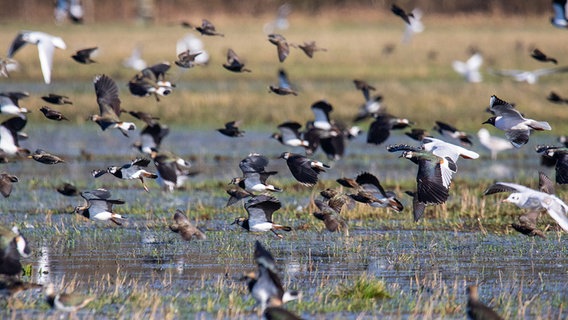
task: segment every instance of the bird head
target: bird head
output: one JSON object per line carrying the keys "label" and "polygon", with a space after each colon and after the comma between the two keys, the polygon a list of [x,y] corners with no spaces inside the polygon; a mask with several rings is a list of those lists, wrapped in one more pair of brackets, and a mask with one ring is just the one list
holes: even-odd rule
{"label": "bird head", "polygon": [[492,117],[490,118],[481,124],[488,124],[495,125],[496,117]]}
{"label": "bird head", "polygon": [[113,174],[115,174],[120,168],[116,166],[111,166],[107,168],[107,172]]}
{"label": "bird head", "polygon": [[242,224],[245,220],[245,218],[243,217],[238,217],[240,218],[236,218],[231,224],[232,225],[236,224],[238,225],[242,225]]}
{"label": "bird head", "polygon": [[279,158],[287,160],[290,156],[292,154],[289,152],[283,152],[280,156]]}

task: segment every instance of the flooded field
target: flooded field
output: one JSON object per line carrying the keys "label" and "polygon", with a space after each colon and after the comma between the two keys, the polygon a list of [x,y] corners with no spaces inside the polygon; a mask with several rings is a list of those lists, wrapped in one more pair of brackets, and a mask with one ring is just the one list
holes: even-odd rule
{"label": "flooded field", "polygon": [[[278,260],[285,288],[302,291],[302,299],[286,304],[287,308],[307,319],[439,318],[465,318],[466,285],[480,283],[480,299],[489,304],[506,318],[543,319],[566,318],[568,243],[564,234],[553,227],[547,233],[547,239],[529,238],[515,233],[487,232],[470,208],[458,208],[465,215],[455,218],[412,223],[411,202],[399,189],[414,185],[416,165],[384,150],[389,143],[414,143],[398,132],[385,145],[369,147],[362,136],[348,143],[347,157],[334,163],[315,190],[295,187],[284,161],[275,159],[285,148],[269,137],[271,132],[250,130],[243,139],[229,139],[216,132],[174,128],[162,147],[191,160],[198,174],[187,183],[185,189],[165,194],[153,180],[149,182],[150,192],[145,193],[138,181],[122,181],[110,176],[93,179],[91,170],[124,163],[138,156],[135,150],[123,147],[139,138],[135,135],[126,140],[117,132],[101,132],[91,123],[81,127],[70,125],[29,127],[25,130],[34,139],[21,144],[30,149],[43,148],[66,159],[68,163],[49,166],[28,160],[4,164],[3,170],[18,176],[12,195],[1,202],[2,224],[18,225],[32,247],[32,256],[22,260],[28,271],[21,279],[40,284],[55,283],[57,287],[98,298],[76,315],[82,318],[149,318],[242,319],[255,318],[254,301],[241,278],[244,273],[256,270],[253,254],[255,240],[261,241]],[[270,233],[256,235],[230,224],[236,217],[247,214],[240,204],[225,209],[227,197],[224,191],[231,177],[241,175],[237,163],[250,152],[260,152],[272,158],[269,168],[280,172],[272,183],[283,185],[284,192],[277,195],[284,207],[275,214],[275,220],[294,229],[280,240]],[[369,171],[377,175],[388,189],[396,189],[406,209],[401,213],[360,206],[356,209],[367,216],[349,219],[350,237],[329,233],[311,216],[310,199],[325,187],[338,187],[334,180],[343,176],[351,177],[362,171]],[[475,161],[460,161],[458,177],[451,192],[459,193],[459,185],[477,185],[482,190],[491,179],[536,181],[537,171],[542,169],[553,176],[552,169],[540,167],[539,156],[529,146],[514,154],[501,153],[498,162],[492,162],[485,150],[474,147],[483,157]],[[64,182],[72,182],[84,191],[104,186],[113,192],[113,197],[124,199],[126,204],[114,208],[127,219],[122,227],[103,222],[92,222],[72,213],[74,207],[83,203],[81,197],[63,197],[54,188]],[[60,318],[61,312],[50,311],[40,289],[25,291],[0,303],[11,306],[0,311],[2,317],[30,319],[41,317]],[[207,235],[207,240],[186,242],[167,228],[176,209],[182,209]],[[383,282],[390,299],[368,299],[349,296],[344,292],[359,281]],[[499,208],[500,195],[486,198],[488,209]],[[540,135],[530,143],[554,143],[554,136]],[[513,216],[521,211],[511,206],[506,209]],[[320,151],[315,157],[325,160]],[[459,201],[448,206],[460,206]]]}

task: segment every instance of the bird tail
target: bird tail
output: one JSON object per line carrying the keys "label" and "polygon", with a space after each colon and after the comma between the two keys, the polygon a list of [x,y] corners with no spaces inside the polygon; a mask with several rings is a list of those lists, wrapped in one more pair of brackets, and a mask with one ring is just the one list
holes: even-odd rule
{"label": "bird tail", "polygon": [[273,229],[278,230],[282,230],[288,232],[292,230],[292,228],[288,226],[284,226],[275,224],[273,224]]}
{"label": "bird tail", "polygon": [[543,130],[550,130],[552,129],[548,122],[540,121],[531,121],[528,125],[534,130],[542,131]]}
{"label": "bird tail", "polygon": [[143,177],[153,179],[157,179],[158,177],[158,175],[150,172],[143,172],[142,175]]}

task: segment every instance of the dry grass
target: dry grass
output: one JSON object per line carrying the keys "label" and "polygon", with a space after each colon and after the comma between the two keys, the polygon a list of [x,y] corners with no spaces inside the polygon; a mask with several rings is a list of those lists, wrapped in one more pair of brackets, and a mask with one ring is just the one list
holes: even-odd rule
{"label": "dry grass", "polygon": [[[170,72],[170,78],[179,85],[175,92],[158,103],[152,98],[137,98],[130,95],[125,84],[136,73],[121,66],[121,62],[138,43],[144,46],[144,58],[150,63],[175,60],[175,42],[189,31],[174,23],[143,27],[130,24],[102,24],[84,26],[22,25],[16,23],[5,25],[0,40],[7,46],[20,29],[38,29],[61,36],[67,41],[68,50],[56,52],[53,86],[29,85],[41,81],[35,48],[24,48],[15,56],[22,63],[22,71],[0,81],[11,88],[31,91],[34,96],[23,103],[35,110],[43,104],[38,95],[53,91],[72,96],[76,107],[63,110],[80,122],[97,110],[91,80],[98,73],[108,73],[121,84],[121,97],[124,109],[136,109],[154,112],[169,122],[204,125],[240,118],[248,125],[264,125],[269,127],[289,119],[303,122],[312,117],[309,106],[318,99],[327,99],[335,106],[333,118],[350,120],[363,100],[350,81],[355,78],[365,79],[377,87],[392,113],[410,118],[422,126],[429,127],[434,120],[440,119],[471,130],[477,129],[487,116],[482,112],[492,94],[518,103],[520,109],[530,115],[535,114],[563,130],[565,117],[562,107],[551,105],[543,99],[551,89],[561,92],[566,80],[563,75],[545,77],[538,85],[530,85],[496,77],[484,72],[485,82],[478,84],[467,84],[450,68],[451,61],[468,59],[468,47],[480,48],[485,57],[484,68],[536,69],[544,66],[529,57],[529,49],[536,45],[552,56],[561,58],[564,48],[558,37],[564,32],[550,27],[546,17],[512,18],[504,22],[496,16],[425,16],[426,31],[417,35],[409,45],[400,44],[404,26],[396,18],[368,12],[356,20],[351,12],[325,13],[315,17],[293,16],[291,28],[283,33],[291,43],[313,40],[330,51],[316,54],[315,59],[309,59],[296,49],[283,64],[277,63],[275,47],[268,42],[261,29],[267,18],[213,16],[218,29],[227,34],[225,38],[207,36],[203,40],[212,57],[210,66],[183,71],[174,66]],[[276,72],[281,66],[287,70],[292,82],[300,88],[299,97],[280,97],[268,93],[267,86],[276,82]],[[228,47],[235,49],[253,71],[249,74],[232,74],[221,67]],[[94,45],[99,46],[98,65],[80,65],[69,59],[72,51]],[[395,51],[390,55],[381,54],[385,45],[395,45]],[[435,52],[435,59],[429,58]]]}

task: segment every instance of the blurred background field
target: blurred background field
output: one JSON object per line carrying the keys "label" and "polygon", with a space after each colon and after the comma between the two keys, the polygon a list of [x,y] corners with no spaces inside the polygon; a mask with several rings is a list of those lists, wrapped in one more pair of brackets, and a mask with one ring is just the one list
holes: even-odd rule
{"label": "blurred background field", "polygon": [[[429,1],[399,2],[401,6],[422,8],[425,31],[414,36],[410,43],[401,43],[405,24],[390,12],[390,2],[379,1],[291,2],[290,27],[280,32],[292,43],[314,40],[329,51],[316,53],[312,60],[295,48],[284,63],[277,62],[275,47],[267,39],[262,26],[274,19],[280,2],[237,2],[213,1],[206,4],[189,1],[159,1],[154,4],[152,20],[143,23],[138,19],[136,2],[85,1],[86,19],[83,25],[67,23],[56,25],[53,20],[53,8],[50,2],[21,1],[12,8],[13,15],[2,14],[1,52],[6,52],[12,40],[20,30],[40,30],[63,37],[68,50],[55,52],[53,85],[42,84],[36,48],[23,48],[15,57],[21,64],[20,71],[0,80],[2,90],[26,90],[33,96],[21,103],[30,109],[38,110],[44,102],[38,98],[48,92],[67,94],[75,103],[75,107],[66,109],[65,114],[80,123],[97,110],[92,80],[96,74],[107,73],[119,83],[123,108],[148,111],[158,115],[167,123],[182,123],[194,126],[209,126],[235,119],[244,119],[243,127],[271,128],[286,120],[304,121],[311,118],[310,104],[319,99],[327,99],[334,107],[332,118],[350,122],[363,100],[351,81],[357,77],[377,87],[377,93],[382,94],[389,112],[415,121],[418,127],[430,127],[433,121],[441,119],[469,131],[476,131],[487,117],[484,111],[492,94],[516,103],[520,110],[550,121],[558,134],[566,131],[564,107],[552,104],[544,99],[551,90],[561,93],[567,81],[564,73],[543,77],[539,83],[531,85],[492,75],[488,69],[535,69],[547,66],[529,57],[530,49],[537,47],[556,57],[564,56],[566,31],[553,28],[549,23],[550,7],[530,2],[515,3],[513,15],[505,11],[512,2],[506,1],[489,4],[470,1]],[[137,71],[123,67],[122,62],[137,45],[143,47],[143,57],[149,64],[176,60],[175,43],[189,33],[199,36],[195,31],[180,27],[181,20],[199,24],[202,18],[209,18],[226,37],[200,37],[211,57],[209,65],[185,70],[173,65],[167,76],[178,86],[173,93],[157,102],[152,98],[138,98],[130,95],[126,83]],[[478,84],[467,83],[450,67],[453,60],[466,61],[472,49],[480,50],[485,59],[482,69],[484,81]],[[278,68],[284,68],[300,93],[298,97],[281,97],[268,93],[267,86],[277,83]],[[222,67],[228,47],[234,49],[253,72],[246,74],[233,74]],[[70,58],[74,51],[91,46],[99,46],[96,64],[79,65]],[[39,112],[32,112],[31,118],[42,116]]]}

